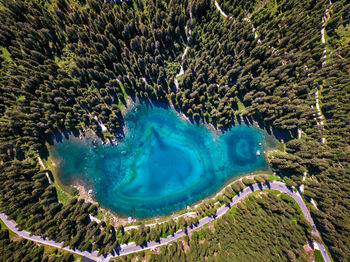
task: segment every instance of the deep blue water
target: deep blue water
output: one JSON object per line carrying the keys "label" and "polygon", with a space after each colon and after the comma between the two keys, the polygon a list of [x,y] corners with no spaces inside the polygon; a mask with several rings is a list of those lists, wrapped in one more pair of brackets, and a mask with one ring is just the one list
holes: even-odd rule
{"label": "deep blue water", "polygon": [[263,156],[256,156],[257,150],[264,151],[264,134],[261,130],[245,126],[237,126],[224,134],[209,129],[203,125],[196,125],[181,119],[173,110],[157,107],[149,108],[144,105],[137,105],[125,115],[126,131],[125,139],[116,146],[104,145],[92,138],[81,140],[70,137],[54,145],[51,151],[53,159],[59,162],[58,175],[62,184],[69,185],[77,182],[84,183],[89,189],[93,189],[97,201],[102,205],[123,216],[132,216],[142,218],[168,214],[182,208],[218,191],[228,180],[237,175],[259,169],[266,169],[267,165]]}

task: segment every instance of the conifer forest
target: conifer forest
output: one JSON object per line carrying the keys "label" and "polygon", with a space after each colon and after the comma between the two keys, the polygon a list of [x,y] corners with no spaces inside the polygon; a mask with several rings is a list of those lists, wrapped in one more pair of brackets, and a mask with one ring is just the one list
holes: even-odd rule
{"label": "conifer forest", "polygon": [[[99,213],[99,206],[77,197],[73,191],[68,201],[59,201],[59,189],[51,168],[43,169],[37,158],[46,159],[53,136],[58,133],[77,135],[86,132],[94,133],[102,142],[109,143],[124,137],[124,125],[123,115],[130,99],[138,98],[143,101],[160,102],[181,112],[195,123],[211,124],[221,132],[239,124],[256,125],[277,137],[282,148],[268,158],[269,167],[289,186],[297,188],[303,184],[303,196],[322,239],[334,261],[349,261],[350,253],[350,2],[346,0],[143,0],[117,1],[88,0],[0,0],[0,212],[17,223],[18,228],[82,251],[97,251],[99,255],[106,255],[125,243],[134,242],[138,245],[167,236],[188,225],[195,225],[199,218],[215,214],[215,203],[206,202],[196,211],[199,217],[188,220],[169,221],[151,228],[142,226],[137,229],[127,230],[104,221],[98,222],[90,219]],[[179,241],[160,247],[160,251],[138,254],[148,261],[309,261],[303,246],[312,239],[310,227],[295,202],[283,194],[262,191],[261,195],[255,194],[248,197],[210,225],[192,233]],[[74,261],[70,253],[50,255],[32,241],[11,239],[8,230],[0,227],[0,261]],[[237,183],[219,200],[223,203],[252,182],[243,179],[243,183]],[[134,253],[128,256],[118,257],[114,261],[138,261]]]}

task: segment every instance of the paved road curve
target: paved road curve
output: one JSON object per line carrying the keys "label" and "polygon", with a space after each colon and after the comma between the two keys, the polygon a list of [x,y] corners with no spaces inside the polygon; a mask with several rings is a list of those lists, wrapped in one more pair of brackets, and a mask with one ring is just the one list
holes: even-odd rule
{"label": "paved road curve", "polygon": [[80,255],[96,260],[98,259],[97,252],[90,253],[86,251],[82,252],[78,250],[74,250],[67,247],[63,248],[62,247],[62,243],[56,242],[52,240],[44,239],[37,235],[32,235],[28,232],[24,230],[20,231],[17,227],[16,223],[13,221],[8,219],[6,215],[4,213],[0,213],[0,218],[5,224],[9,229],[18,235],[26,239],[42,244],[54,247],[61,249]]}
{"label": "paved road curve", "polygon": [[[230,206],[222,206],[217,210],[216,217],[220,217],[228,211],[230,207],[234,205],[251,193],[263,189],[273,189],[287,194],[293,198],[299,205],[306,219],[311,225],[313,229],[312,234],[320,238],[320,236],[311,217],[310,213],[300,195],[300,194],[287,187],[284,183],[275,181],[268,184],[255,184],[246,188],[232,199]],[[119,250],[119,255],[124,255],[148,249],[153,249],[157,247],[168,243],[186,235],[181,229],[172,235],[161,239],[157,242],[153,241],[148,242],[146,247],[136,246],[134,242],[127,245],[122,245]],[[51,240],[42,239],[40,236],[31,236],[29,232],[25,231],[19,231],[16,227],[15,222],[8,220],[6,215],[0,212],[0,217],[8,228],[20,236],[27,239],[40,243],[58,248],[61,248],[62,243],[57,243]],[[97,256],[97,252],[90,253],[85,251],[74,250],[69,248],[62,248],[67,251],[68,251],[97,260],[104,258],[101,256]],[[192,227],[187,227],[187,231],[190,232],[205,225],[217,218],[213,217],[205,217],[200,220],[196,226]],[[317,243],[320,248],[320,250],[325,262],[331,262],[323,244]],[[106,258],[108,260],[113,257],[118,256],[118,254],[109,254]]]}

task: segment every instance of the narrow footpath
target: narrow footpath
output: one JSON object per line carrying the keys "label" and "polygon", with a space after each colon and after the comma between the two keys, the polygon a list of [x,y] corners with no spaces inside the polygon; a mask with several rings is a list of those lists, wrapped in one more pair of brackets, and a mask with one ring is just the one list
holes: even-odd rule
{"label": "narrow footpath", "polygon": [[[39,153],[37,153],[37,158],[40,165],[43,169],[44,170],[46,170],[46,168],[42,161],[41,156],[40,158]],[[45,172],[45,174],[48,180],[49,184],[51,184],[51,180],[48,172]]]}
{"label": "narrow footpath", "polygon": [[[87,257],[94,260],[107,261],[111,258],[121,255],[125,255],[149,249],[153,250],[159,246],[167,244],[172,241],[174,241],[182,237],[186,234],[181,230],[165,238],[161,238],[158,242],[154,241],[149,241],[145,247],[137,246],[133,243],[126,245],[121,245],[117,254],[108,254],[106,257],[98,256],[96,251],[91,253],[84,251],[83,252],[75,249],[66,248],[62,248],[62,243],[57,243],[51,240],[41,238],[40,236],[32,235],[28,232],[24,230],[20,231],[16,226],[15,222],[8,219],[4,213],[0,213],[0,218],[11,231],[26,239],[39,243],[63,249],[70,252]],[[225,205],[218,209],[215,217],[207,217],[200,219],[197,225],[192,227],[187,227],[187,233],[200,228],[219,217],[223,216],[230,208],[232,206],[236,204],[251,193],[264,189],[273,189],[285,193],[293,198],[299,205],[306,219],[313,228],[312,233],[315,236],[320,237],[320,235],[316,228],[309,211],[299,193],[294,191],[281,182],[274,181],[267,184],[255,184],[246,188],[233,198],[229,206]],[[325,262],[332,262],[322,243],[317,243]]]}
{"label": "narrow footpath", "polygon": [[[254,37],[257,41],[259,43],[263,42],[262,41],[259,37],[257,33],[257,31],[250,19],[246,17],[245,17],[241,20],[248,22],[252,27],[252,31],[254,35]],[[229,16],[225,13],[224,12],[221,8],[216,0],[215,1],[215,5],[218,10],[221,14],[223,16],[226,18],[231,19],[233,18],[236,19],[235,17]],[[268,48],[270,48],[273,53],[281,54],[280,53],[280,51],[272,46],[269,45]],[[290,53],[286,51],[283,53],[287,54]]]}
{"label": "narrow footpath", "polygon": [[[188,51],[189,47],[189,45],[188,45],[191,33],[191,28],[187,28],[187,25],[185,30],[186,32],[186,46],[184,52],[181,57],[180,64],[180,69],[179,73],[175,76],[174,81],[174,83],[177,90],[179,87],[178,80],[176,79],[184,74],[183,63],[183,61]],[[190,10],[190,21],[192,24],[192,13]]]}
{"label": "narrow footpath", "polygon": [[[317,84],[315,94],[317,115],[315,115],[314,120],[315,120],[317,125],[319,125],[322,129],[323,131],[324,127],[324,118],[321,112],[319,104],[319,87]],[[325,10],[325,14],[322,18],[321,36],[321,40],[322,44],[326,45],[325,36],[325,30],[326,20],[329,12],[329,8],[332,4],[331,0],[329,0],[328,5],[330,6]],[[244,20],[252,25],[252,31],[254,34],[255,39],[257,39],[258,43],[261,43],[261,39],[259,37],[253,24],[249,18],[243,18],[243,22]],[[216,0],[215,1],[215,5],[218,10],[221,14],[223,16],[230,19],[234,17],[232,17],[227,15],[221,8]],[[326,47],[325,45],[323,52],[323,57],[322,68],[323,68],[326,62]],[[279,50],[271,46],[267,46],[272,50],[273,53],[279,53]],[[302,131],[298,126],[298,136],[299,140],[301,137]],[[324,143],[326,142],[324,134],[323,134],[321,138],[321,142]],[[285,52],[286,55],[289,52]]]}
{"label": "narrow footpath", "polygon": [[223,11],[220,7],[216,0],[215,0],[215,4],[216,8],[220,11],[221,15],[225,17],[226,19],[228,17]]}
{"label": "narrow footpath", "polygon": [[[332,4],[331,0],[329,0],[328,4],[329,6],[325,11],[325,13],[323,17],[322,18],[321,37],[321,41],[324,46],[322,68],[325,66],[326,60],[326,49],[325,30],[326,22],[329,11],[329,8]],[[319,104],[319,86],[317,83],[316,88],[315,96],[316,102],[316,106],[317,114],[314,119],[316,120],[317,125],[319,125],[323,131],[324,129],[324,118],[321,111]],[[324,135],[325,134],[322,134],[321,141],[323,143],[327,142],[326,141]]]}
{"label": "narrow footpath", "polygon": [[[252,31],[254,34],[254,38],[257,39],[258,42],[261,43],[261,39],[259,38],[257,34],[256,29],[253,24],[249,18],[243,18],[243,21],[245,21],[249,23],[249,25],[250,23],[252,27]],[[221,8],[216,0],[215,1],[215,5],[218,10],[221,14],[223,16],[226,18],[232,19],[234,17],[230,16],[229,16],[225,13],[224,12]],[[234,19],[236,19],[235,17]]]}

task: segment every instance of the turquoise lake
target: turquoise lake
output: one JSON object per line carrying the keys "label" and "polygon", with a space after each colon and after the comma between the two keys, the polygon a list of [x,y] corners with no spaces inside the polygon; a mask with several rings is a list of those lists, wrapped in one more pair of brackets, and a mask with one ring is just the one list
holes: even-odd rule
{"label": "turquoise lake", "polygon": [[103,206],[123,216],[129,216],[144,218],[172,213],[216,192],[229,180],[238,175],[256,170],[267,170],[267,164],[263,155],[257,156],[256,152],[265,150],[265,137],[266,133],[261,130],[243,125],[233,127],[230,131],[223,133],[212,130],[204,125],[198,125],[182,119],[178,116],[174,110],[137,104],[125,114],[126,137],[116,145],[104,145],[97,140],[90,137],[82,140],[71,136],[59,143],[55,143],[51,150],[51,154],[54,160],[59,163],[58,174],[61,183],[65,185],[71,185],[78,182],[93,190],[95,199]]}

